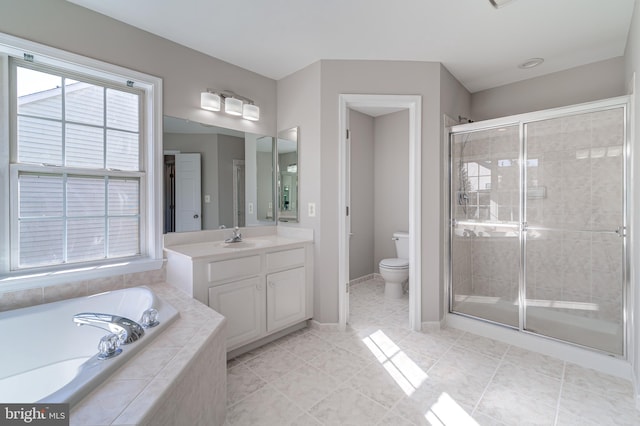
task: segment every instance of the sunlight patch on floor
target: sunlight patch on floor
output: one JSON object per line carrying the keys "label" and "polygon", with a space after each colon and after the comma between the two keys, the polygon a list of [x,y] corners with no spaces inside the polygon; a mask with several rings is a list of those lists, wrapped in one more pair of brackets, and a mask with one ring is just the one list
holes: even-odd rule
{"label": "sunlight patch on floor", "polygon": [[381,330],[377,330],[366,337],[362,340],[372,353],[407,396],[413,394],[428,377],[426,373],[417,365]]}
{"label": "sunlight patch on floor", "polygon": [[430,409],[425,415],[425,419],[433,426],[480,426],[470,415],[445,392],[443,392],[439,397],[437,402],[432,405]]}

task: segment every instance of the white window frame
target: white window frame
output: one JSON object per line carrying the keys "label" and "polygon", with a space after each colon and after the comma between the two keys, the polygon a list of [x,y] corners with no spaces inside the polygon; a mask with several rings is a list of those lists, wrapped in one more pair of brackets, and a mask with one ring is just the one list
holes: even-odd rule
{"label": "white window frame", "polygon": [[[0,292],[44,286],[158,269],[162,267],[162,82],[160,78],[18,38],[0,33],[0,130],[0,218]],[[108,259],[103,261],[72,264],[47,268],[37,268],[11,271],[11,236],[12,218],[10,202],[12,181],[10,159],[11,136],[9,131],[11,119],[10,112],[9,60],[11,56],[21,58],[32,58],[33,62],[67,71],[91,76],[118,86],[131,85],[142,92],[142,102],[146,107],[142,110],[140,132],[141,144],[140,153],[142,170],[147,176],[140,181],[140,236],[141,256],[131,259]]]}

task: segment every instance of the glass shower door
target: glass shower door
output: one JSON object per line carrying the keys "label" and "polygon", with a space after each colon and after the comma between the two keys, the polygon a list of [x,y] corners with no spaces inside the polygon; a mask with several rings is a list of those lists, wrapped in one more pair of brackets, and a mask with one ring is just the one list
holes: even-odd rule
{"label": "glass shower door", "polygon": [[616,354],[622,355],[623,349],[624,217],[624,107],[599,111],[582,113],[525,124],[526,174],[525,220],[527,225],[525,235],[525,281],[524,330]]}
{"label": "glass shower door", "polygon": [[451,239],[451,282],[450,305],[453,312],[467,315],[519,328],[520,237],[521,207],[520,137],[518,124],[504,127],[453,134],[451,141],[451,210],[452,214]]}

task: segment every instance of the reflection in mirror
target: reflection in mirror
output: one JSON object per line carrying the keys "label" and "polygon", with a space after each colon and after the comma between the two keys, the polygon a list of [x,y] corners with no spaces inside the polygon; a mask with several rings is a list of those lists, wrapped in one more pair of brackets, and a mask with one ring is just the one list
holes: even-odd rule
{"label": "reflection in mirror", "polygon": [[274,209],[274,138],[217,127],[186,120],[164,116],[164,147],[164,233],[262,225],[271,225],[275,224]]}
{"label": "reflection in mirror", "polygon": [[278,220],[285,222],[298,222],[298,197],[299,193],[298,176],[299,171],[298,156],[298,128],[295,127],[278,133],[277,144],[277,150],[278,198]]}

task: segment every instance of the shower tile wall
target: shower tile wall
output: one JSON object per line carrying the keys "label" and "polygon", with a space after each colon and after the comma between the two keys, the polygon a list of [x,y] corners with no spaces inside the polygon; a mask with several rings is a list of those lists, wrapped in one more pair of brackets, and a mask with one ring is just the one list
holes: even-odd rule
{"label": "shower tile wall", "polygon": [[[576,115],[527,124],[527,185],[529,189],[526,214],[528,226],[555,229],[551,231],[538,230],[527,232],[527,298],[539,301],[579,302],[555,310],[585,317],[594,318],[618,324],[622,323],[622,239],[610,232],[622,225],[624,109],[616,109]],[[605,233],[585,231],[610,231]],[[544,195],[539,191],[545,189]]]}

